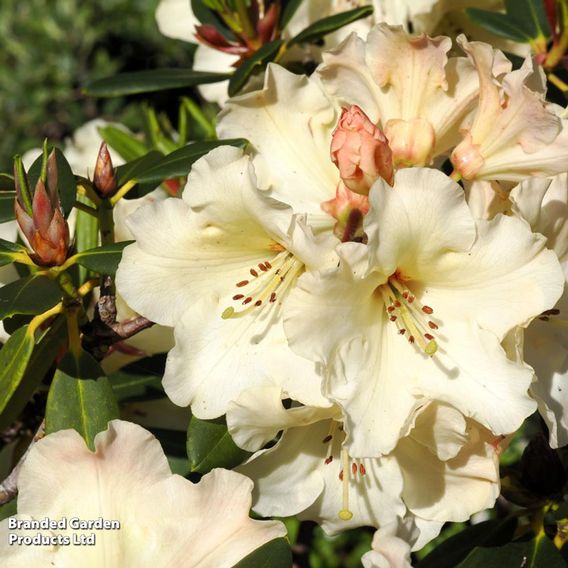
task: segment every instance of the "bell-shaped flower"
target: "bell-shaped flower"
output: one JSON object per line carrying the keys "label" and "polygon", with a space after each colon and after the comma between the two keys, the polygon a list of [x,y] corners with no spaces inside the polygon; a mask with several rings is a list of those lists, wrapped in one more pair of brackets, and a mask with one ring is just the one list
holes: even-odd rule
{"label": "bell-shaped flower", "polygon": [[506,334],[517,326],[526,327],[534,317],[553,307],[562,292],[564,278],[555,254],[545,248],[545,239],[535,234],[521,219],[499,216],[490,221],[475,220],[466,203],[462,189],[440,171],[415,168],[397,171],[394,188],[379,179],[369,194],[371,208],[363,223],[369,244],[345,243],[339,245],[340,265],[331,269],[304,273],[288,300],[285,311],[285,330],[291,346],[296,352],[323,365],[327,372],[323,393],[344,409],[348,450],[354,458],[389,453],[411,428],[416,410],[427,400],[445,401],[498,435],[515,431],[536,406],[528,394],[533,370],[521,362],[510,362],[500,344]]}
{"label": "bell-shaped flower", "polygon": [[458,41],[470,58],[479,73],[479,103],[471,123],[463,128],[464,139],[452,152],[451,159],[455,169],[464,179],[493,179],[517,181],[533,175],[545,176],[557,174],[565,170],[568,157],[568,121],[559,118],[559,108],[545,102],[545,80],[542,70],[535,67],[531,59],[527,58],[521,68],[501,76],[495,73],[495,61],[503,55],[486,43],[468,42],[462,35]]}
{"label": "bell-shaped flower", "polygon": [[265,383],[281,385],[291,396],[304,403],[325,403],[320,391],[320,379],[312,363],[290,351],[283,331],[281,310],[299,275],[308,267],[328,266],[337,263],[334,247],[338,241],[330,234],[316,238],[303,217],[293,214],[289,207],[275,200],[269,191],[259,191],[250,159],[236,148],[225,146],[216,149],[194,164],[182,199],[170,198],[139,209],[127,222],[137,242],[125,249],[117,274],[117,289],[132,308],[152,321],[175,328],[176,347],[169,353],[164,380],[164,389],[173,402],[182,406],[191,405],[195,415],[201,418],[214,418],[225,413],[227,403],[244,388]]}
{"label": "bell-shaped flower", "polygon": [[[565,283],[563,295],[553,308],[545,311],[526,330],[524,340],[524,350],[526,361],[534,367],[537,379],[530,388],[538,403],[539,410],[549,428],[551,446],[555,448],[568,444],[568,389],[566,385],[568,378],[568,368],[566,364],[568,357],[568,288]],[[568,174],[564,173],[550,180],[531,179],[520,184],[511,191],[512,210],[530,223],[534,231],[545,236],[547,240],[547,246],[555,252],[561,264],[566,282],[568,282]]]}
{"label": "bell-shaped flower", "polygon": [[425,403],[416,414],[414,425],[391,453],[382,457],[352,458],[347,448],[340,411],[336,408],[293,407],[287,410],[283,408],[280,391],[273,386],[244,392],[239,399],[228,406],[227,423],[235,442],[251,451],[273,437],[280,429],[285,431],[275,446],[257,453],[237,469],[255,481],[253,510],[262,515],[277,516],[297,515],[301,520],[315,520],[330,534],[346,529],[362,526],[387,526],[408,514],[414,517],[422,535],[414,540],[419,548],[436,535],[445,521],[463,521],[476,512],[492,505],[498,494],[498,450],[494,435],[471,420],[467,420],[455,409],[445,404]]}
{"label": "bell-shaped flower", "polygon": [[[216,468],[195,484],[172,472],[158,440],[146,430],[132,423],[117,420],[109,423],[109,429],[96,435],[94,453],[75,430],[65,430],[49,435],[35,444],[26,458],[18,477],[18,514],[0,523],[0,555],[4,565],[16,568],[28,566],[69,566],[122,568],[126,566],[149,567],[181,566],[207,568],[230,567],[262,545],[287,533],[284,526],[276,521],[257,521],[249,518],[252,482],[236,472]],[[70,523],[73,518],[85,521],[113,523],[113,528],[74,530]],[[30,524],[47,519],[55,523],[66,520],[66,527],[30,531]],[[93,546],[77,545],[74,540],[93,535],[95,539]],[[39,534],[43,540],[42,545],[29,546],[23,541]]]}
{"label": "bell-shaped flower", "polygon": [[[458,128],[471,110],[478,93],[478,80],[473,65],[464,57],[448,58],[447,54],[451,47],[451,40],[446,37],[411,36],[401,28],[380,24],[371,30],[366,40],[353,34],[336,48],[325,53],[317,73],[327,91],[344,106],[356,104],[384,131],[392,151],[395,166],[429,165],[433,158],[449,150],[459,139]],[[495,67],[507,66],[506,61],[499,61]]]}

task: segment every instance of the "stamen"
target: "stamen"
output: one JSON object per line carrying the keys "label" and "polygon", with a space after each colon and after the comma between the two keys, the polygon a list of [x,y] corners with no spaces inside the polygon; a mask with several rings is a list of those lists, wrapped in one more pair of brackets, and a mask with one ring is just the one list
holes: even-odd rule
{"label": "stamen", "polygon": [[255,277],[258,277],[258,272],[256,270],[251,268],[250,271],[251,275]]}
{"label": "stamen", "polygon": [[239,300],[245,297],[243,294],[238,294],[234,296],[233,297],[232,299],[236,301],[237,300]]}
{"label": "stamen", "polygon": [[361,476],[365,476],[366,474],[366,470],[364,465],[362,464],[360,464],[359,467],[359,471]]}
{"label": "stamen", "polygon": [[340,478],[343,484],[343,508],[339,511],[338,515],[341,520],[348,521],[352,519],[353,513],[349,509],[349,478],[348,474],[349,468],[349,456],[347,450],[342,449],[341,453],[342,459],[342,464],[343,468],[341,471]]}
{"label": "stamen", "polygon": [[243,287],[247,285],[248,285],[249,281],[248,280],[244,280],[239,282],[235,285],[238,287]]}

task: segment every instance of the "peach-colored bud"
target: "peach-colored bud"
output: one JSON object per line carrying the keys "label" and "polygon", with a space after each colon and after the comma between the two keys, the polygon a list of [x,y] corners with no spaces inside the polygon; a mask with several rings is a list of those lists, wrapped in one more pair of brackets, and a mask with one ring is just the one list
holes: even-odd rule
{"label": "peach-colored bud", "polygon": [[483,166],[485,161],[480,151],[479,146],[473,143],[471,134],[468,132],[460,143],[453,151],[450,158],[455,170],[460,174],[463,179],[470,180],[474,179]]}
{"label": "peach-colored bud", "polygon": [[95,168],[93,183],[98,193],[104,197],[110,197],[117,191],[117,179],[116,172],[112,163],[112,159],[107,146],[103,141],[100,148]]}
{"label": "peach-colored bud", "polygon": [[341,178],[346,187],[357,194],[368,195],[370,187],[379,177],[383,177],[392,186],[394,176],[391,150],[387,139],[356,104],[343,109],[337,126],[332,135],[331,152],[331,159],[339,169]]}
{"label": "peach-colored bud", "polygon": [[393,156],[393,161],[396,167],[425,166],[430,164],[435,143],[435,133],[433,128],[427,120],[419,118],[410,120],[396,119],[389,120],[385,126],[385,134],[389,141]]}
{"label": "peach-colored bud", "polygon": [[326,213],[337,220],[337,222],[334,227],[334,232],[337,237],[343,241],[355,240],[363,234],[362,225],[363,217],[368,213],[369,207],[369,203],[368,196],[355,193],[346,187],[344,183],[339,182],[336,191],[336,198],[321,203],[321,209]]}

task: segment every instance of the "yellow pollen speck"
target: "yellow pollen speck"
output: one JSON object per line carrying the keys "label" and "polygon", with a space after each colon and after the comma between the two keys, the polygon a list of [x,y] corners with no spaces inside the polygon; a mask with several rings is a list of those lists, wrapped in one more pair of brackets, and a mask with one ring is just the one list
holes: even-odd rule
{"label": "yellow pollen speck", "polygon": [[343,509],[344,510],[339,511],[338,516],[341,520],[346,521],[352,520],[353,514],[351,511]]}
{"label": "yellow pollen speck", "polygon": [[426,345],[424,349],[424,351],[427,355],[431,356],[435,354],[437,352],[438,346],[435,340],[430,340]]}
{"label": "yellow pollen speck", "polygon": [[228,307],[223,311],[222,316],[221,314],[222,319],[228,319],[230,318],[234,315],[235,311],[233,307]]}

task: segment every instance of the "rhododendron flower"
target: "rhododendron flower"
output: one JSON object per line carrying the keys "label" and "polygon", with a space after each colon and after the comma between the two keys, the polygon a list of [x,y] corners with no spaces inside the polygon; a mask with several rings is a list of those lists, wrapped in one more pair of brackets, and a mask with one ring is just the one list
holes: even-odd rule
{"label": "rhododendron flower", "polygon": [[377,458],[352,459],[344,443],[345,438],[339,408],[320,409],[305,407],[282,408],[280,389],[272,387],[248,390],[229,406],[227,417],[229,429],[236,443],[252,451],[258,443],[280,430],[285,432],[274,447],[257,453],[237,469],[255,481],[253,509],[262,515],[279,516],[297,515],[301,519],[315,520],[329,533],[360,526],[385,526],[408,514],[412,515],[421,531],[420,546],[436,535],[445,520],[464,520],[479,510],[492,505],[498,493],[498,462],[494,436],[448,405],[427,403],[417,413],[413,427],[390,454]]}
{"label": "rhododendron flower", "polygon": [[480,86],[479,103],[472,122],[463,129],[465,134],[463,141],[453,150],[451,158],[457,172],[465,179],[496,179],[517,181],[531,175],[547,176],[565,171],[568,158],[568,121],[558,118],[559,108],[544,101],[545,87],[544,74],[540,68],[536,68],[528,57],[521,68],[501,76],[495,72],[495,61],[503,57],[501,53],[487,44],[476,42],[467,42],[462,35],[458,40],[477,68]]}
{"label": "rhododendron flower", "polygon": [[371,208],[363,223],[369,244],[347,243],[339,244],[340,266],[327,270],[308,272],[301,276],[285,308],[285,330],[291,346],[297,353],[323,364],[327,372],[324,393],[344,409],[347,444],[351,456],[360,457],[389,453],[412,426],[415,413],[427,400],[445,401],[499,435],[515,431],[536,406],[528,393],[533,369],[508,359],[500,343],[508,332],[518,326],[526,327],[534,317],[553,307],[563,288],[563,275],[555,255],[545,248],[545,239],[531,232],[526,223],[516,218],[500,216],[490,221],[475,221],[465,201],[462,189],[439,171],[413,168],[396,173],[394,189],[379,179],[369,194]]}
{"label": "rhododendron flower", "polygon": [[[568,288],[565,283],[563,295],[553,308],[546,311],[529,326],[525,333],[524,349],[526,361],[535,368],[537,379],[532,386],[532,391],[539,404],[539,410],[547,424],[550,432],[550,445],[555,448],[568,444],[568,370],[566,363],[568,356],[568,336],[566,319],[568,312]],[[533,230],[545,236],[547,240],[547,246],[555,252],[561,264],[566,282],[568,279],[568,174],[564,173],[550,180],[530,180],[521,184],[511,191],[512,210],[529,222]]]}
{"label": "rhododendron flower", "polygon": [[399,519],[377,530],[373,537],[371,551],[364,554],[361,559],[364,568],[411,568],[411,555],[412,545],[417,539],[419,532],[413,524],[411,518],[403,520]]}
{"label": "rhododendron flower", "polygon": [[[195,484],[172,473],[159,442],[148,431],[131,423],[117,420],[109,423],[108,429],[95,437],[95,452],[90,451],[79,434],[73,430],[65,430],[49,435],[35,444],[26,458],[18,478],[18,515],[4,520],[0,525],[0,554],[5,564],[15,568],[27,566],[142,567],[179,566],[210,568],[230,567],[262,545],[286,534],[285,526],[275,521],[256,521],[249,518],[252,483],[241,474],[216,468]],[[68,525],[67,529],[30,531],[8,527],[11,521],[40,521],[46,517],[54,521],[65,519],[118,521],[120,527],[113,530],[74,530]],[[9,542],[9,535],[28,537],[40,533],[46,538],[86,536],[94,532],[97,538],[94,546],[60,545],[29,546]]]}
{"label": "rhododendron flower", "polygon": [[290,208],[274,199],[270,191],[259,191],[250,159],[234,147],[219,147],[194,164],[182,199],[170,198],[142,208],[129,218],[129,227],[137,242],[125,249],[117,274],[118,291],[137,312],[161,324],[175,327],[176,347],[169,353],[164,380],[164,389],[173,402],[183,406],[191,405],[195,415],[201,418],[214,418],[225,413],[227,403],[244,388],[265,383],[281,385],[291,396],[304,403],[326,404],[320,392],[320,380],[311,363],[290,351],[282,326],[281,309],[300,274],[308,267],[330,266],[338,261],[333,249],[338,240],[330,234],[315,238],[304,217],[293,214]]}

